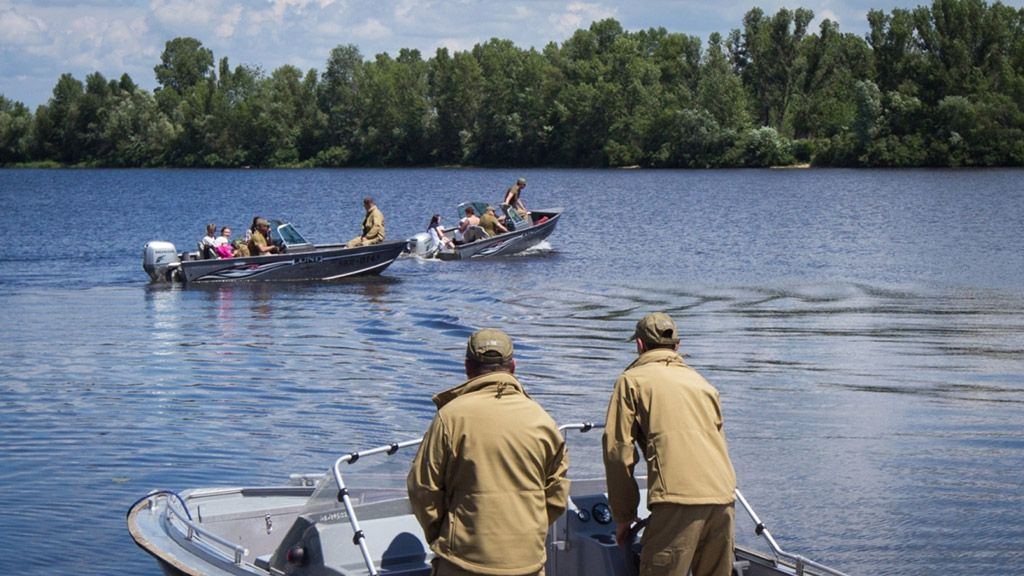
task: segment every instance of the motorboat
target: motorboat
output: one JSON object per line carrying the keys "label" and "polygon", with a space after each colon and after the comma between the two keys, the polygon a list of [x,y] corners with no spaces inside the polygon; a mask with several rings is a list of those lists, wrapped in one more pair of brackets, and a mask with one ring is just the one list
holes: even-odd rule
{"label": "motorboat", "polygon": [[143,249],[143,267],[154,283],[169,282],[195,283],[253,281],[329,281],[356,276],[379,274],[408,249],[409,240],[382,242],[374,245],[349,248],[342,244],[313,244],[306,240],[290,223],[273,220],[269,240],[278,247],[278,254],[224,258],[218,258],[215,254],[205,253],[201,244],[196,251],[178,252],[173,243],[165,241],[149,241]]}
{"label": "motorboat", "polygon": [[[504,208],[505,225],[510,228],[508,232],[490,236],[480,226],[474,226],[465,232],[465,241],[454,245],[453,249],[447,250],[431,245],[428,233],[419,233],[410,240],[411,252],[421,257],[430,257],[445,260],[455,260],[516,254],[533,247],[546,239],[553,231],[564,210],[560,208],[533,210],[528,215],[521,215],[515,209]],[[488,205],[484,202],[464,202],[457,207],[458,218],[465,216],[466,207],[473,207],[476,214],[483,214]],[[454,241],[456,228],[445,229],[445,235]]]}
{"label": "motorboat", "polygon": [[[129,531],[137,545],[154,557],[167,575],[208,576],[332,576],[375,575],[428,576],[433,555],[411,510],[404,483],[407,466],[396,468],[399,482],[390,484],[373,475],[362,477],[365,486],[348,486],[341,469],[345,468],[349,479],[360,477],[348,467],[402,452],[421,443],[417,438],[341,455],[324,474],[294,474],[281,486],[196,488],[179,492],[158,489],[131,504],[126,517]],[[635,576],[639,563],[639,537],[630,546],[618,546],[603,479],[572,479],[568,507],[547,534],[545,573],[549,576]],[[737,490],[737,506],[746,511],[762,550],[736,544],[733,576],[844,576],[842,572],[781,549],[743,495]],[[602,425],[584,422],[560,426],[563,434],[601,429]]]}

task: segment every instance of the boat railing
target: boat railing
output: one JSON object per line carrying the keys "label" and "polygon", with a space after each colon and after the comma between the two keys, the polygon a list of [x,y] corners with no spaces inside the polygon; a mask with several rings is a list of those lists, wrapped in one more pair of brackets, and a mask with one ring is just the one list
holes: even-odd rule
{"label": "boat railing", "polygon": [[[336,460],[333,467],[333,475],[338,487],[338,501],[343,503],[353,531],[353,544],[358,546],[371,576],[379,575],[367,545],[365,535],[361,528],[347,488],[342,477],[341,464],[352,464],[364,457],[382,454],[389,456],[393,455],[401,449],[419,445],[422,441],[422,437],[343,455]],[[765,540],[778,563],[790,564],[798,576],[802,576],[808,567],[820,572],[834,576],[848,576],[844,573],[799,555],[787,552],[779,545],[738,488],[734,489],[736,497],[755,525],[755,534]],[[563,434],[567,431],[574,430],[584,433],[604,428],[604,423],[585,422],[562,424],[558,428]]]}
{"label": "boat railing", "polygon": [[[188,512],[187,508],[183,508],[184,512],[180,511],[173,505],[173,501],[165,496],[167,504],[164,513],[165,520],[174,525],[176,520],[183,528],[183,537],[188,541],[199,544],[205,544],[206,549],[210,552],[232,562],[237,566],[242,566],[244,562],[244,557],[249,554],[248,549],[223,538],[203,528],[194,522]],[[181,506],[185,506],[184,501]]]}
{"label": "boat railing", "polygon": [[[809,567],[821,572],[835,576],[847,576],[846,574],[797,554],[790,553],[782,549],[739,489],[734,488],[735,496],[750,517],[755,526],[755,534],[765,540],[775,557],[778,563],[784,559],[789,561],[798,576],[803,575],[805,568]],[[581,423],[566,424],[558,427],[563,433],[567,430],[579,430],[582,434],[595,429],[604,429],[604,423],[581,422]]]}
{"label": "boat railing", "polygon": [[422,437],[411,440],[392,443],[388,445],[362,451],[353,452],[342,456],[336,460],[332,468],[334,479],[338,487],[338,500],[343,504],[353,531],[353,543],[359,547],[370,576],[378,576],[378,572],[368,548],[365,535],[361,528],[352,503],[349,492],[342,478],[341,469],[341,464],[353,464],[363,457],[381,454],[390,455],[397,453],[400,449],[417,445],[422,442]]}

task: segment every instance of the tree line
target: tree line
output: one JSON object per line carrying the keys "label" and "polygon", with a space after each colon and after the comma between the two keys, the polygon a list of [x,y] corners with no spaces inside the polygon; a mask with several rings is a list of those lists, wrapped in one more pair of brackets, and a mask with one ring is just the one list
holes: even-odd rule
{"label": "tree line", "polygon": [[268,74],[257,66],[231,66],[196,39],[185,37],[169,40],[154,71],[158,86],[150,94],[125,74],[114,81],[95,71],[81,81],[66,73],[59,78],[47,103],[33,111],[0,95],[0,165],[56,165],[130,167],[311,167],[444,165],[704,168],[709,167],[754,167],[803,163],[825,166],[1023,166],[1024,157],[1024,10],[977,0],[934,0],[931,6],[868,12],[869,31],[864,37],[841,32],[837,23],[824,19],[816,33],[808,29],[814,12],[782,9],[771,16],[755,7],[727,37],[715,32],[706,40],[657,28],[630,33],[612,18],[596,22],[559,44],[523,50],[507,40],[493,39],[462,52],[441,48],[428,60],[412,48],[366,60],[354,44],[333,48],[322,72],[284,65]]}

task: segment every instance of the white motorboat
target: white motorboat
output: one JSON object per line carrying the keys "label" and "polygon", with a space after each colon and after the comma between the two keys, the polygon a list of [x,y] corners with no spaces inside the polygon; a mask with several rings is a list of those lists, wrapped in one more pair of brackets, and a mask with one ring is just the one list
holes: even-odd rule
{"label": "white motorboat", "polygon": [[[166,574],[180,576],[278,576],[429,575],[432,554],[413,515],[404,489],[404,474],[398,487],[388,488],[384,482],[370,481],[368,486],[347,486],[341,469],[381,455],[392,455],[420,443],[419,438],[341,456],[325,474],[294,474],[287,485],[264,487],[198,488],[177,492],[157,490],[139,499],[128,511],[127,524],[133,540],[156,559]],[[572,480],[568,509],[548,530],[546,571],[547,576],[607,576],[636,574],[639,543],[627,548],[615,544],[614,527],[602,480]],[[733,570],[734,576],[843,576],[842,572],[781,549],[739,490],[736,505],[746,511],[767,552],[737,545]],[[585,432],[602,426],[581,423],[562,426],[563,433],[575,430]]]}

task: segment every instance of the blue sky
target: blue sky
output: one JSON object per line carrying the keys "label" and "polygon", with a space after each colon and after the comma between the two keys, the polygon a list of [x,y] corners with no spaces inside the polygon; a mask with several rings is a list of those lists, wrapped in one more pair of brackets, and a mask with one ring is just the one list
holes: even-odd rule
{"label": "blue sky", "polygon": [[[240,64],[259,66],[268,73],[283,64],[321,71],[332,47],[355,43],[366,59],[384,51],[394,56],[400,48],[418,48],[426,59],[440,46],[462,51],[494,37],[512,40],[517,46],[541,48],[550,41],[560,43],[595,20],[613,17],[630,31],[657,27],[706,38],[712,32],[726,33],[741,26],[743,14],[756,5],[771,15],[781,8],[809,8],[816,14],[813,31],[825,17],[839,22],[841,30],[862,35],[867,31],[866,12],[874,8],[885,10],[931,3],[917,0],[804,0],[798,4],[777,0],[720,0],[713,2],[686,0],[634,0],[630,2],[528,0],[519,1],[353,0],[0,0],[0,94],[34,108],[47,102],[59,76],[67,71],[80,80],[95,70],[112,80],[127,72],[137,84],[151,91],[156,85],[153,70],[168,39],[191,35],[213,51],[216,61],[227,56],[232,66]],[[1024,0],[1011,0],[1003,3],[1021,8]]]}

